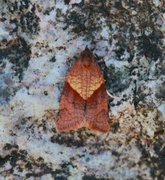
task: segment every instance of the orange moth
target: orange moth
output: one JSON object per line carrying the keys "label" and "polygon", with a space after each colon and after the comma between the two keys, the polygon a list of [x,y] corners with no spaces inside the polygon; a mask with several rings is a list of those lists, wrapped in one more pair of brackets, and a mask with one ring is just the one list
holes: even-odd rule
{"label": "orange moth", "polygon": [[61,97],[60,104],[59,115],[56,124],[57,129],[61,132],[67,132],[71,130],[75,130],[80,128],[85,127],[92,130],[103,132],[107,132],[110,128],[108,121],[109,121],[108,110],[108,98],[106,92],[105,81],[102,73],[96,61],[94,56],[87,47],[81,54],[79,58],[72,66],[68,72],[66,76],[64,87]]}

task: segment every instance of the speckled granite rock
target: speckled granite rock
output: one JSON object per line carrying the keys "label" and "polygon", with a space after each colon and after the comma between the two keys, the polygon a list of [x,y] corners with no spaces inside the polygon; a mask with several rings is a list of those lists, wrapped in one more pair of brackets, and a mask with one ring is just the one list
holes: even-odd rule
{"label": "speckled granite rock", "polygon": [[[47,1],[37,0],[2,0],[0,4],[0,179],[76,179],[90,180],[98,179],[164,179],[165,175],[165,64],[164,56],[165,32],[165,25],[164,2],[159,0],[139,0],[135,1],[105,0],[51,0]],[[54,127],[58,112],[60,94],[63,87],[64,77],[68,69],[87,45],[98,57],[98,62],[104,73],[108,92],[114,95],[114,99],[109,98],[111,131],[105,134],[95,134],[85,128],[74,132],[59,134]]]}

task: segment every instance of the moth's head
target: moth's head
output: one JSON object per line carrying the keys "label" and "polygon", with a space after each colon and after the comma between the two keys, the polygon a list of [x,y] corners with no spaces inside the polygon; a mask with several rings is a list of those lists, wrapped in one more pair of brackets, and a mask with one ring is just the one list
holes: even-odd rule
{"label": "moth's head", "polygon": [[88,69],[93,61],[94,60],[94,56],[90,50],[86,47],[84,51],[81,53],[81,57],[80,58],[82,62],[83,66],[83,67]]}

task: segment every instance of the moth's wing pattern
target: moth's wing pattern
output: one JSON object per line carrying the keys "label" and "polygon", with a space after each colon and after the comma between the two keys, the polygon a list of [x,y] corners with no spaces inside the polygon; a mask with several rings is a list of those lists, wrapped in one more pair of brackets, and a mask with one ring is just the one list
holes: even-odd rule
{"label": "moth's wing pattern", "polygon": [[73,65],[70,69],[66,77],[64,88],[61,98],[59,116],[56,125],[58,130],[62,132],[66,132],[72,130],[78,129],[82,127],[86,127],[90,129],[99,131],[103,132],[107,132],[110,128],[108,121],[109,121],[108,110],[108,100],[105,85],[105,81],[102,73],[97,63],[96,63],[94,55],[86,48],[82,53],[80,57]]}
{"label": "moth's wing pattern", "polygon": [[83,126],[84,112],[84,108],[85,104],[84,100],[80,97],[78,93],[73,90],[67,82],[66,82],[64,86],[64,89],[61,98],[60,105],[60,109],[58,119],[56,123],[56,125],[57,129],[61,132],[68,132],[68,131],[80,128]]}
{"label": "moth's wing pattern", "polygon": [[[86,49],[84,53],[80,57],[73,65],[70,69],[67,75],[66,80],[73,89],[85,100],[87,100],[105,81],[99,66],[98,66],[93,55],[90,56],[92,57],[87,57],[88,54],[91,54],[91,52],[88,52],[90,51]],[[85,56],[84,58],[84,54],[85,52]]]}
{"label": "moth's wing pattern", "polygon": [[106,92],[105,84],[102,84],[100,88],[96,90],[92,96],[87,100],[87,115],[86,120],[88,125],[86,126],[90,129],[97,130],[95,131],[107,132],[110,128],[109,122],[108,109],[108,100]]}

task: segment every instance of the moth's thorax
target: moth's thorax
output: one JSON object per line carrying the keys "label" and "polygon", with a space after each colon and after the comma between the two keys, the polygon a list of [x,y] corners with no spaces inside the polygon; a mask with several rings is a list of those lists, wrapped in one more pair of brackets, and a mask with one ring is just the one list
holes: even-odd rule
{"label": "moth's thorax", "polygon": [[84,60],[83,58],[82,63],[83,61],[82,65],[82,69],[83,67],[85,71],[86,70],[90,69],[91,64],[90,60]]}
{"label": "moth's thorax", "polygon": [[91,69],[89,68],[93,65],[92,64],[94,61],[95,60],[93,54],[91,54],[91,52],[87,49],[86,48],[84,52],[82,52],[82,53],[79,60],[80,60],[82,64],[82,68],[87,69]]}
{"label": "moth's thorax", "polygon": [[94,57],[90,50],[87,48],[82,52],[80,57],[83,58],[89,58],[89,59],[93,57]]}

